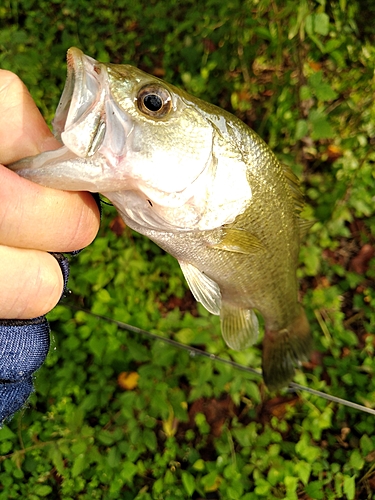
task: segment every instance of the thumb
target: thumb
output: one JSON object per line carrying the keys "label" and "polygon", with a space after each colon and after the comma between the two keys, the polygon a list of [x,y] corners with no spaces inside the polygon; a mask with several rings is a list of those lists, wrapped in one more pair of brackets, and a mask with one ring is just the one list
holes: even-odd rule
{"label": "thumb", "polygon": [[49,149],[55,149],[62,146],[53,136],[39,111],[26,87],[16,74],[5,70],[0,70],[0,163],[8,164],[27,156],[32,156]]}

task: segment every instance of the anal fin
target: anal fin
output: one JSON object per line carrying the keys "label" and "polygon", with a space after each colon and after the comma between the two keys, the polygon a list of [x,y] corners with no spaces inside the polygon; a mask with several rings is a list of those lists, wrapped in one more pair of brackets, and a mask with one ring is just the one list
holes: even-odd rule
{"label": "anal fin", "polygon": [[194,266],[183,261],[179,261],[180,266],[187,282],[196,300],[202,304],[209,312],[215,315],[219,315],[221,307],[221,293],[218,284]]}
{"label": "anal fin", "polygon": [[242,309],[223,302],[222,304],[220,316],[221,316],[221,326],[223,338],[228,346],[233,349],[238,351],[246,348],[254,344],[257,338],[259,330],[258,320],[256,315],[252,309]]}

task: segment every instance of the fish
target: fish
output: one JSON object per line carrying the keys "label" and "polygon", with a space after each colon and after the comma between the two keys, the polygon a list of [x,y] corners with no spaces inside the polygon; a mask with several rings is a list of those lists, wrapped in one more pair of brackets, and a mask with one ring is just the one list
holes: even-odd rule
{"label": "fish", "polygon": [[295,374],[295,367],[308,358],[312,348],[312,335],[304,309],[298,300],[298,282],[296,273],[301,242],[312,223],[301,218],[304,202],[298,179],[289,167],[280,163],[267,144],[250,128],[238,118],[226,111],[190,95],[184,91],[130,65],[100,63],[73,46],[67,52],[67,78],[53,122],[54,135],[62,142],[61,148],[21,160],[9,167],[25,178],[47,187],[65,190],[99,192],[112,202],[127,226],[149,238],[177,259],[195,299],[214,315],[219,315],[222,335],[228,347],[235,350],[242,350],[256,343],[259,331],[258,315],[262,316],[264,324],[262,367],[264,381],[269,390],[276,390],[288,384]]}

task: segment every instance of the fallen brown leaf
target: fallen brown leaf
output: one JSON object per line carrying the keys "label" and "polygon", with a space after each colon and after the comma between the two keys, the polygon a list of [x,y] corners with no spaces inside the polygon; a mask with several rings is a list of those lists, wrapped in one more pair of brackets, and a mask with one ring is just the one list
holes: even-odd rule
{"label": "fallen brown leaf", "polygon": [[369,244],[364,244],[359,252],[351,261],[349,267],[350,270],[355,272],[359,274],[365,274],[368,269],[368,265],[370,261],[375,255],[375,250],[373,246]]}
{"label": "fallen brown leaf", "polygon": [[117,382],[119,387],[124,390],[133,390],[137,387],[138,383],[139,375],[137,372],[121,372],[118,376]]}

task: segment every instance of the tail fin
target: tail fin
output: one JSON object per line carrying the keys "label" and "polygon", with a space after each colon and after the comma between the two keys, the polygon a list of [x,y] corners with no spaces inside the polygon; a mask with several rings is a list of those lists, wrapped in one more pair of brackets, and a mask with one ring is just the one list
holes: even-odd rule
{"label": "tail fin", "polygon": [[308,322],[304,311],[301,306],[300,313],[288,327],[279,331],[266,331],[263,343],[263,378],[268,388],[272,390],[280,388],[287,385],[294,375],[294,365],[302,361],[307,359],[312,348],[312,339]]}

